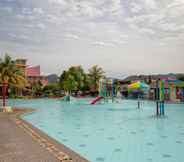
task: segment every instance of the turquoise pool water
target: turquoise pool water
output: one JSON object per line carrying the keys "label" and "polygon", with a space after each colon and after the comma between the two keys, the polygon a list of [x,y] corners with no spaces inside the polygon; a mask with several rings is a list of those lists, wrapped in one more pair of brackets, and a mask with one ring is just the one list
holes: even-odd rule
{"label": "turquoise pool water", "polygon": [[14,100],[10,101],[10,105],[32,108],[37,108],[37,112],[24,117],[26,120],[60,142],[64,144],[73,150],[92,162],[169,162],[184,162],[184,105],[180,104],[170,104],[166,105],[166,117],[162,118],[154,118],[155,110],[155,103],[146,101],[142,102],[141,109],[137,109],[137,102],[130,100],[124,100],[117,103],[113,103],[94,105],[88,105],[90,99],[84,99],[76,100],[71,103],[66,103],[59,100],[47,99],[38,99],[36,100]]}

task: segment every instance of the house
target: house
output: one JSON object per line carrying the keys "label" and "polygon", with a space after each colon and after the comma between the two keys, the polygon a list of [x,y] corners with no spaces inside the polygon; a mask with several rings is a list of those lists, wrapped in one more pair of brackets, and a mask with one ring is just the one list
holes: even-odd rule
{"label": "house", "polygon": [[46,86],[48,83],[47,77],[42,75],[41,74],[40,66],[39,65],[37,66],[26,67],[25,75],[27,79],[30,84],[35,84],[33,83],[39,82],[44,86]]}

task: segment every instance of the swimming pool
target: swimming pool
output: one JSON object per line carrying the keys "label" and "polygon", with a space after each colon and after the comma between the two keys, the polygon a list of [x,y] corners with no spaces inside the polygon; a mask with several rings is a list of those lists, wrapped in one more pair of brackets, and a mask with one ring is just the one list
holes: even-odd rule
{"label": "swimming pool", "polygon": [[154,118],[155,110],[155,103],[146,101],[141,104],[141,109],[137,109],[137,102],[132,100],[124,100],[118,103],[110,103],[94,105],[88,105],[90,99],[80,99],[70,103],[63,102],[55,99],[37,99],[35,100],[11,100],[9,104],[16,106],[32,108],[36,108],[37,112],[24,117],[24,119],[43,131],[60,142],[64,144],[87,159],[92,162],[172,162],[184,162],[184,156],[183,152],[184,148],[184,105],[180,104],[170,104],[166,105],[166,117],[162,118]]}

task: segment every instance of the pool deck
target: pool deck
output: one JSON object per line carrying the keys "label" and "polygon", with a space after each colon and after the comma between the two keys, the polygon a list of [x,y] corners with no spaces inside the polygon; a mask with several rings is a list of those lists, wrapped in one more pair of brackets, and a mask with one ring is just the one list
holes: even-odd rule
{"label": "pool deck", "polygon": [[85,159],[62,144],[53,139],[29,123],[21,119],[21,115],[25,114],[26,113],[31,113],[34,111],[31,109],[21,109],[23,110],[17,109],[16,108],[14,113],[6,113],[0,112],[0,162],[90,162]]}

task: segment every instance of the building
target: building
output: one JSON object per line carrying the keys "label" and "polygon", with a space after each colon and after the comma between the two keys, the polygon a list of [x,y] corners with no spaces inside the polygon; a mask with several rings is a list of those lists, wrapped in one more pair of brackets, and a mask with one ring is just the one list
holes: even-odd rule
{"label": "building", "polygon": [[39,82],[44,86],[46,86],[48,83],[48,81],[46,77],[42,75],[41,74],[40,66],[39,65],[37,66],[27,67],[25,73],[26,77],[30,84],[35,84],[33,83]]}
{"label": "building", "polygon": [[26,75],[26,64],[27,60],[25,59],[16,59],[15,61],[17,68],[19,68],[24,76]]}

